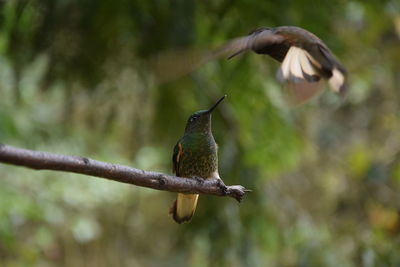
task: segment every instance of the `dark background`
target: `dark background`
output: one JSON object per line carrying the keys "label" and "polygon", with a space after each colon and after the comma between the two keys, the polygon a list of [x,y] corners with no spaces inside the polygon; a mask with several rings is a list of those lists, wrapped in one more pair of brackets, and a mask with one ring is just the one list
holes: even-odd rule
{"label": "dark background", "polygon": [[[226,1],[160,0],[110,1],[47,0],[25,1],[9,0],[0,2],[0,142],[26,148],[87,157],[149,170],[171,173],[172,148],[183,132],[187,117],[194,111],[207,108],[225,93],[228,97],[213,116],[214,135],[219,145],[220,173],[226,184],[241,184],[253,190],[240,205],[231,199],[202,195],[195,215],[190,224],[176,225],[167,214],[176,194],[136,187],[96,178],[58,172],[36,171],[0,164],[0,265],[9,266],[379,266],[400,266],[400,5],[398,1],[254,1],[246,0]],[[198,63],[204,50],[221,45],[229,39],[244,35],[259,26],[296,25],[307,29],[322,38],[348,69],[350,82],[348,97],[343,100],[328,90],[303,105],[293,106],[286,101],[286,93],[275,77],[278,64],[271,59],[250,53],[231,60],[217,59],[201,66],[191,74],[181,75]]]}

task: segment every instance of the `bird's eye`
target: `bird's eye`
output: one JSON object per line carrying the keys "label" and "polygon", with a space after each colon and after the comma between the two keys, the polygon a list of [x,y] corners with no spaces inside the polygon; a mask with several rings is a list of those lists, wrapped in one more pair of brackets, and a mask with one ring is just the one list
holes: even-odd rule
{"label": "bird's eye", "polygon": [[190,118],[190,122],[191,122],[195,121],[198,117],[199,116],[194,116]]}

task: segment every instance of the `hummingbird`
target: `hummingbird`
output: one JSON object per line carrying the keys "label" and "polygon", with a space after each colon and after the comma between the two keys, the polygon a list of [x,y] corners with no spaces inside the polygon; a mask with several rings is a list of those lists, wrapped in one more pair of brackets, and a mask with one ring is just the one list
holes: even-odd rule
{"label": "hummingbird", "polygon": [[[218,147],[212,134],[211,125],[211,114],[215,109],[224,99],[227,96],[225,95],[216,102],[212,107],[207,110],[198,111],[192,114],[187,121],[183,137],[179,139],[175,146],[172,159],[173,165],[173,170],[176,176],[192,179],[201,178],[207,179],[211,178],[216,179],[221,179],[218,172],[218,158],[217,153]],[[197,205],[199,194],[190,194],[178,193],[177,198],[169,211],[175,221],[180,224],[181,223],[190,221],[195,211]]]}
{"label": "hummingbird", "polygon": [[225,54],[229,55],[228,59],[234,57],[243,52],[250,50],[258,54],[264,54],[269,56],[282,63],[278,71],[277,76],[279,80],[291,82],[296,90],[296,86],[303,87],[312,86],[319,82],[321,78],[327,80],[331,89],[343,96],[347,90],[346,81],[347,72],[344,66],[338,61],[324,42],[312,33],[304,29],[293,26],[281,26],[274,28],[265,27],[257,29],[246,36],[234,39],[220,49],[218,54]]}

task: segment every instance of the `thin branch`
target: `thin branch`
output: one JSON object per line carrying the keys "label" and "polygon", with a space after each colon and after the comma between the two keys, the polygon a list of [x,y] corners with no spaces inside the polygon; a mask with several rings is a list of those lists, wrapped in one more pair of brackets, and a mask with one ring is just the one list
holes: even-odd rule
{"label": "thin branch", "polygon": [[241,185],[226,186],[220,179],[203,179],[199,178],[193,179],[187,179],[156,172],[142,170],[120,165],[98,161],[84,157],[76,156],[70,156],[38,151],[23,149],[7,145],[0,144],[0,162],[21,166],[38,170],[50,170],[70,172],[104,178],[124,183],[161,190],[174,192],[207,194],[219,196],[227,196],[232,197],[240,202],[247,190]]}

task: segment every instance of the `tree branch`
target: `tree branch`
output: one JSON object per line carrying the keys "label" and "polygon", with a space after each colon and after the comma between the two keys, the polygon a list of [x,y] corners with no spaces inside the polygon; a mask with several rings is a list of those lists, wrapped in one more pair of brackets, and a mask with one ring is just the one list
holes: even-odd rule
{"label": "tree branch", "polygon": [[156,172],[142,170],[120,165],[103,162],[83,157],[75,156],[70,156],[38,151],[23,149],[2,144],[0,144],[0,162],[31,168],[37,170],[50,170],[70,172],[104,178],[116,181],[159,190],[184,193],[194,193],[207,194],[219,196],[227,196],[232,197],[240,202],[247,190],[241,185],[226,186],[220,179],[185,179],[178,177]]}

